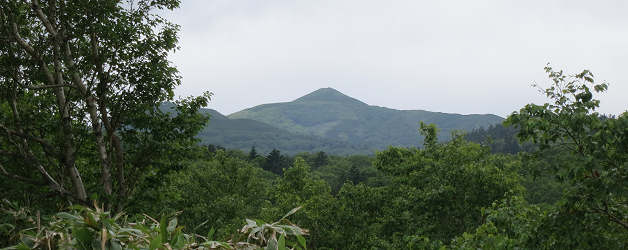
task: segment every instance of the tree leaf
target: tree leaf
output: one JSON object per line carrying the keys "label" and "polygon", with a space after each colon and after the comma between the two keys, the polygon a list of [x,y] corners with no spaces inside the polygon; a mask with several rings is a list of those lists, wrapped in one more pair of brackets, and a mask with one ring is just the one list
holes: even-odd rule
{"label": "tree leaf", "polygon": [[306,239],[301,235],[296,235],[296,237],[298,241],[299,245],[305,249],[307,248],[306,245]]}
{"label": "tree leaf", "polygon": [[285,236],[282,234],[279,239],[278,242],[278,250],[286,250],[286,245]]}

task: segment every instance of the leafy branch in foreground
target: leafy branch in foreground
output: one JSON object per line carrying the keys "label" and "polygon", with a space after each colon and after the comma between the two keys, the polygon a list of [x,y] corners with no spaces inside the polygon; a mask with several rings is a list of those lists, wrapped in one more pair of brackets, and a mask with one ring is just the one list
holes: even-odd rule
{"label": "leafy branch in foreground", "polygon": [[[162,215],[159,221],[145,214],[141,221],[129,222],[127,217],[123,212],[114,215],[95,204],[93,208],[81,206],[73,206],[70,211],[58,213],[50,218],[46,224],[42,224],[39,215],[35,216],[27,209],[21,208],[5,200],[0,209],[3,214],[12,215],[21,218],[15,218],[25,223],[27,228],[19,231],[7,231],[12,238],[20,238],[20,243],[14,246],[8,247],[2,250],[17,249],[150,249],[297,249],[306,249],[306,241],[304,237],[308,232],[287,220],[287,217],[298,211],[301,207],[297,207],[276,222],[268,223],[258,220],[246,219],[247,224],[229,239],[224,241],[213,239],[214,229],[205,236],[185,233],[182,226],[178,225],[177,217],[180,212],[169,215]],[[3,227],[14,229],[18,226],[5,223]]]}

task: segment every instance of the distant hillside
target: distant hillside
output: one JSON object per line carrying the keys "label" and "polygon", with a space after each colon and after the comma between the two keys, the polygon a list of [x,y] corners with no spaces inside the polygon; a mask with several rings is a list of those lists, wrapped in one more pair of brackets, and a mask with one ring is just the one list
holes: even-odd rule
{"label": "distant hillside", "polygon": [[370,154],[374,152],[365,146],[353,145],[343,141],[319,138],[319,137],[295,134],[269,125],[258,121],[247,119],[231,119],[212,109],[202,109],[201,112],[210,115],[210,120],[207,126],[198,135],[202,143],[218,145],[233,149],[239,149],[247,152],[254,145],[259,153],[265,154],[276,148],[283,153],[294,154],[301,152],[312,152],[323,151],[341,155],[350,154]]}
{"label": "distant hillside", "polygon": [[277,128],[301,135],[312,136],[341,141],[354,145],[366,145],[373,149],[383,149],[391,145],[398,146],[418,146],[422,144],[422,140],[418,132],[419,122],[434,123],[440,128],[440,140],[449,139],[451,132],[455,130],[469,131],[501,122],[504,118],[494,115],[469,115],[451,114],[418,110],[397,110],[375,106],[371,106],[331,88],[323,88],[290,102],[282,103],[264,104],[237,112],[228,116],[231,119],[247,119],[259,121]]}

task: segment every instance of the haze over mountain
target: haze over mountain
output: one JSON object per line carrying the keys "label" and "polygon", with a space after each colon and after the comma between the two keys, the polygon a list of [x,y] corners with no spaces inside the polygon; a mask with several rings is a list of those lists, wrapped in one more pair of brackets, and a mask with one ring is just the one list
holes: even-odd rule
{"label": "haze over mountain", "polygon": [[266,152],[275,148],[288,153],[307,151],[325,151],[332,154],[369,153],[392,146],[421,146],[423,139],[418,133],[419,121],[436,124],[440,130],[439,139],[448,140],[452,131],[457,130],[469,131],[501,122],[504,118],[489,114],[473,114],[469,115],[451,114],[418,110],[398,110],[369,105],[346,95],[332,88],[322,88],[290,102],[280,103],[264,104],[250,108],[225,116],[214,110],[204,110],[211,115],[209,125],[198,135],[204,143],[216,144],[229,148],[247,150],[254,146],[261,152]]}

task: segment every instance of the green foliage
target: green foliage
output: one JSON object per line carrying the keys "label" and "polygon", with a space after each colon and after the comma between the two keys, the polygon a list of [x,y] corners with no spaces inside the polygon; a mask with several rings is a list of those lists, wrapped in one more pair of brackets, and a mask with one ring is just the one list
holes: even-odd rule
{"label": "green foliage", "polygon": [[[393,177],[393,184],[390,189],[390,196],[394,197],[398,207],[392,207],[393,212],[390,216],[398,221],[389,225],[391,232],[401,232],[405,235],[417,234],[436,240],[447,242],[457,235],[474,228],[482,223],[482,208],[490,205],[493,201],[501,199],[513,192],[517,193],[522,192],[518,177],[514,170],[518,168],[518,163],[504,156],[491,155],[485,147],[464,141],[462,137],[457,136],[450,142],[443,144],[433,144],[422,150],[417,150],[393,148],[378,154],[376,164],[378,168]],[[392,214],[402,215],[400,218],[395,218]]]}
{"label": "green foliage", "polygon": [[[355,155],[344,157],[336,156],[329,156],[328,163],[321,167],[313,169],[313,174],[326,181],[332,187],[332,193],[337,193],[343,185],[347,182],[355,184],[364,183],[370,186],[381,186],[387,184],[388,178],[381,172],[372,165],[373,156],[359,155]],[[310,164],[314,165],[319,154],[308,154],[304,153],[297,156],[302,157]]]}
{"label": "green foliage", "polygon": [[[545,69],[553,83],[544,93],[553,102],[542,105],[530,104],[510,116],[506,122],[520,128],[519,139],[530,140],[538,144],[542,152],[551,150],[555,153],[569,155],[573,160],[559,162],[556,173],[559,179],[568,184],[562,204],[566,210],[587,214],[592,213],[604,217],[603,221],[590,222],[602,226],[606,220],[614,222],[618,226],[628,230],[628,187],[625,182],[628,171],[628,128],[628,112],[616,118],[602,116],[594,110],[599,106],[599,100],[594,99],[592,89],[597,93],[607,90],[607,83],[597,84],[593,78],[593,74],[587,70],[575,75],[566,75],[561,71],[555,71],[549,66]],[[613,231],[612,227],[607,229]]]}
{"label": "green foliage", "polygon": [[[471,233],[466,232],[452,241],[451,247],[456,249],[488,248],[493,249],[507,249],[536,248],[542,245],[535,245],[535,241],[538,237],[539,222],[546,211],[537,206],[529,205],[523,197],[514,195],[494,203],[488,208],[483,210],[484,223]],[[542,248],[552,248],[547,245]]]}
{"label": "green foliage", "polygon": [[[29,1],[1,0],[0,5],[0,100],[0,173],[4,176],[1,184],[8,197],[25,201],[37,197],[46,197],[47,202],[32,204],[42,208],[57,207],[66,202],[90,204],[91,197],[97,197],[113,209],[121,210],[141,182],[168,168],[175,167],[182,158],[194,157],[197,141],[194,137],[207,121],[207,117],[196,112],[209,101],[210,93],[177,101],[172,106],[177,115],[173,115],[159,108],[162,103],[174,101],[174,88],[181,83],[180,75],[168,59],[168,54],[177,49],[179,27],[157,14],[158,10],[172,10],[180,5],[178,0],[139,0],[132,3],[111,0],[95,1]],[[25,185],[6,185],[6,179],[25,183]]]}
{"label": "green foliage", "polygon": [[256,146],[252,146],[248,156],[248,160],[252,160],[256,159],[259,155],[258,155],[256,150],[255,147]]}
{"label": "green foliage", "polygon": [[500,124],[494,124],[496,125],[491,125],[486,128],[475,129],[465,135],[465,139],[480,144],[486,145],[490,147],[492,153],[516,154],[519,152],[530,152],[534,150],[534,144],[530,143],[520,143],[517,137],[518,130],[513,127]]}
{"label": "green foliage", "polygon": [[599,105],[599,101],[593,98],[592,88],[595,92],[601,92],[607,89],[607,83],[596,84],[590,71],[586,70],[576,75],[566,75],[561,71],[554,71],[549,65],[546,70],[553,84],[543,91],[552,102],[541,105],[530,104],[508,117],[506,124],[515,126],[520,130],[518,137],[523,141],[531,141],[539,145],[539,151],[524,156],[530,164],[526,164],[535,177],[539,173],[551,173],[560,184],[563,190],[562,197],[551,205],[530,205],[521,197],[513,197],[493,206],[486,210],[486,222],[473,233],[466,233],[454,240],[453,246],[460,248],[474,248],[487,246],[505,249],[538,248],[549,249],[561,248],[570,249],[625,249],[628,245],[626,234],[628,227],[626,217],[628,212],[626,178],[628,152],[625,150],[628,141],[626,137],[628,115],[625,113],[616,118],[603,116],[594,111]]}
{"label": "green foliage", "polygon": [[177,217],[163,216],[160,223],[147,216],[141,221],[134,223],[128,223],[126,218],[122,213],[113,215],[97,207],[93,209],[75,205],[70,212],[60,212],[51,217],[47,223],[40,223],[39,217],[37,223],[32,223],[35,227],[29,228],[19,232],[21,243],[8,249],[43,249],[58,248],[67,249],[72,248],[87,249],[91,248],[96,249],[162,249],[170,247],[177,249],[189,249],[196,241],[195,237],[182,232],[183,227],[177,226]]}
{"label": "green foliage", "polygon": [[427,148],[431,148],[435,147],[438,141],[437,134],[438,134],[438,130],[435,124],[430,124],[428,125],[423,122],[420,122],[420,126],[419,130],[420,134],[424,137],[424,147]]}
{"label": "green foliage", "polygon": [[327,165],[330,162],[326,153],[322,151],[319,151],[313,160],[312,166],[316,169],[323,166]]}
{"label": "green foliage", "polygon": [[162,186],[153,192],[146,192],[142,195],[135,197],[135,206],[129,208],[132,214],[148,213],[156,215],[164,213],[172,213],[183,209],[183,214],[179,222],[191,230],[198,233],[208,231],[212,228],[216,228],[216,237],[224,237],[236,230],[244,219],[258,216],[259,208],[266,204],[266,199],[271,183],[265,176],[262,170],[243,160],[228,156],[224,151],[220,150],[211,160],[188,163],[182,170],[166,175]]}
{"label": "green foliage", "polygon": [[130,223],[123,213],[112,215],[97,207],[93,209],[81,206],[73,206],[69,212],[59,212],[43,223],[39,217],[33,218],[21,211],[2,209],[22,217],[28,217],[31,227],[10,235],[20,237],[20,243],[3,249],[271,249],[275,250],[292,249],[306,249],[306,241],[304,237],[308,231],[289,222],[287,218],[298,211],[300,207],[293,209],[276,222],[270,223],[246,219],[247,224],[232,235],[233,239],[226,241],[219,241],[213,240],[213,231],[209,233],[207,238],[197,234],[188,234],[183,231],[184,227],[179,225],[176,215],[162,215],[160,222],[146,215],[139,221]]}
{"label": "green foliage", "polygon": [[[309,232],[293,224],[285,218],[297,212],[302,207],[298,207],[293,209],[285,215],[279,220],[273,223],[266,223],[260,220],[253,220],[247,219],[247,224],[241,229],[241,233],[248,234],[248,240],[252,241],[254,245],[262,246],[266,245],[268,249],[276,249],[283,250],[288,249],[287,246],[291,249],[307,249],[306,239],[302,236],[305,235]],[[287,238],[289,236],[295,236],[295,239]],[[279,224],[286,221],[289,224]]]}
{"label": "green foliage", "polygon": [[280,174],[282,173],[284,169],[288,168],[289,164],[289,160],[286,156],[282,155],[280,151],[276,149],[274,149],[265,157],[265,161],[262,166],[263,169],[271,172],[276,174]]}
{"label": "green foliage", "polygon": [[282,178],[278,179],[272,187],[270,193],[269,199],[271,204],[263,209],[261,216],[263,218],[273,218],[278,216],[286,210],[296,206],[303,206],[303,211],[293,217],[293,221],[298,224],[311,230],[310,241],[312,247],[322,246],[319,244],[327,242],[328,237],[334,237],[330,234],[331,230],[325,225],[332,220],[335,208],[334,198],[331,194],[331,190],[328,184],[311,174],[310,168],[302,158],[297,157],[294,162],[293,166],[284,170]]}

